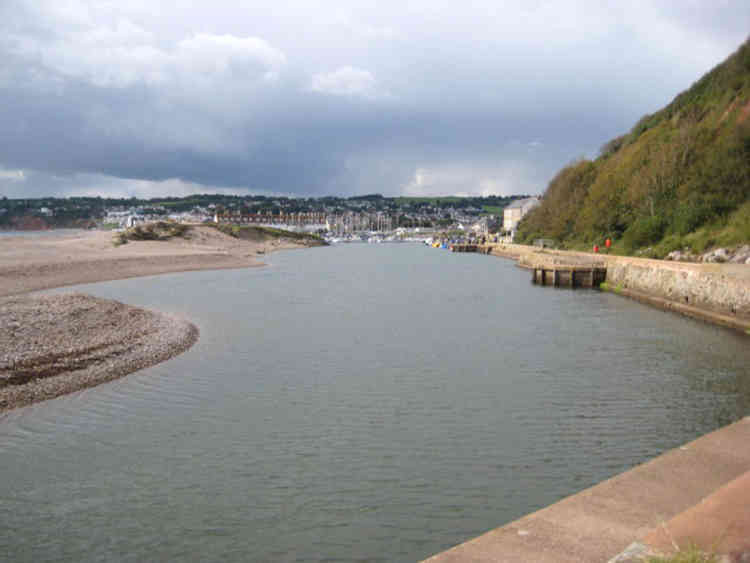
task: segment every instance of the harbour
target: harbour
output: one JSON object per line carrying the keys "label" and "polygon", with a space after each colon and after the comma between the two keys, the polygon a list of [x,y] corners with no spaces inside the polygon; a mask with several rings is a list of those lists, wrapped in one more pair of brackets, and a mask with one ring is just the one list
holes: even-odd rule
{"label": "harbour", "polygon": [[139,560],[151,558],[194,560],[341,560],[410,561],[422,559],[533,512],[742,417],[750,404],[746,340],[730,331],[661,312],[603,291],[555,291],[529,283],[529,274],[510,261],[436,251],[418,244],[333,246],[271,255],[267,268],[182,273],[80,286],[72,289],[190,318],[201,330],[201,340],[183,355],[109,384],[8,413],[0,421],[3,466],[0,544],[11,546],[10,559],[44,561],[60,559]]}

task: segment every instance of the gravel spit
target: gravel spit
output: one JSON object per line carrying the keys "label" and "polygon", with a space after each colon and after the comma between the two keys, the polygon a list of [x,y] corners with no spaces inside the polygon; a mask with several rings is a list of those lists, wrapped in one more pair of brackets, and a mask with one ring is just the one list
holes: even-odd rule
{"label": "gravel spit", "polygon": [[197,341],[199,332],[193,324],[171,316],[83,294],[61,294],[7,297],[0,299],[0,412],[48,399],[103,383],[166,360],[188,349]]}

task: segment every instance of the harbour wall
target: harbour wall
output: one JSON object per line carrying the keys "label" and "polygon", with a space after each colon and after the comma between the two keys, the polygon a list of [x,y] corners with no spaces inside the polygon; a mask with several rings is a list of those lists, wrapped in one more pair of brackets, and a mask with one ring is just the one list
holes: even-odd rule
{"label": "harbour wall", "polygon": [[651,305],[740,330],[750,330],[750,266],[742,264],[689,263],[577,252],[552,250],[520,245],[505,245],[497,244],[479,248],[478,252],[515,259],[520,267],[533,268],[541,264],[556,266],[568,262],[579,264],[586,260],[600,262],[606,267],[606,289]]}
{"label": "harbour wall", "polygon": [[750,326],[750,268],[746,265],[724,264],[691,264],[608,256],[606,280],[608,289],[650,304],[734,328],[747,330]]}

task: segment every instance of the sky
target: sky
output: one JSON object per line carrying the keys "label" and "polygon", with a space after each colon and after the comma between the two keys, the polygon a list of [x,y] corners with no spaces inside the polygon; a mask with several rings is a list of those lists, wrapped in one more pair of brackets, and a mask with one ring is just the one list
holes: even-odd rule
{"label": "sky", "polygon": [[628,2],[504,0],[321,0],[309,1],[163,0],[0,0],[0,197],[85,196],[140,197],[217,193],[310,196],[380,193],[387,196],[541,194],[557,170],[577,157],[595,157],[602,143],[629,130],[642,115],[658,110],[735,50],[750,33],[750,3],[745,0],[632,0]]}

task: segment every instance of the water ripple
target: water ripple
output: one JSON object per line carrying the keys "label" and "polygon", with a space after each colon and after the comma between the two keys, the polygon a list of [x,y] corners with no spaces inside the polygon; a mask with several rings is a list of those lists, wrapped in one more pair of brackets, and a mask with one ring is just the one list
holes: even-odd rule
{"label": "water ripple", "polygon": [[512,263],[478,256],[445,254],[414,246],[372,245],[273,255],[274,268],[181,274],[87,286],[86,291],[155,309],[182,311],[201,325],[201,340],[190,351],[165,363],[99,387],[6,414],[0,420],[0,541],[11,560],[414,561],[523,515],[747,413],[750,402],[750,355],[745,342],[728,332],[641,306],[610,294],[537,288]]}

